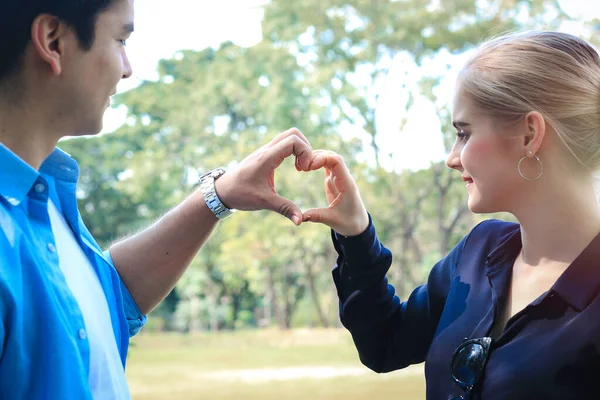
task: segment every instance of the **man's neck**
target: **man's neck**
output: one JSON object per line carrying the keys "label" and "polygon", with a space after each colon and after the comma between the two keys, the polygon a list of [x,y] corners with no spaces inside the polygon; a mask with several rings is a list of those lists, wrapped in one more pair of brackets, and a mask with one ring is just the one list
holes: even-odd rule
{"label": "man's neck", "polygon": [[43,162],[54,149],[60,136],[54,132],[51,122],[45,123],[44,110],[32,104],[25,106],[6,105],[6,103],[0,102],[0,142],[33,168],[38,171]]}

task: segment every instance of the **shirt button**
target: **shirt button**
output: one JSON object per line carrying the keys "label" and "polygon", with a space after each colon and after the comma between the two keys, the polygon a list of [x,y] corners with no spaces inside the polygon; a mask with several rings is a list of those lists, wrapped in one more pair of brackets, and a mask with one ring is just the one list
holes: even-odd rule
{"label": "shirt button", "polygon": [[55,253],[56,252],[56,248],[53,243],[48,243],[47,246],[48,251],[52,253]]}
{"label": "shirt button", "polygon": [[42,194],[40,193],[42,193],[46,190],[46,186],[42,183],[36,183],[34,187],[35,192]]}
{"label": "shirt button", "polygon": [[81,328],[78,332],[78,335],[79,339],[83,340],[87,338],[87,334],[85,329]]}

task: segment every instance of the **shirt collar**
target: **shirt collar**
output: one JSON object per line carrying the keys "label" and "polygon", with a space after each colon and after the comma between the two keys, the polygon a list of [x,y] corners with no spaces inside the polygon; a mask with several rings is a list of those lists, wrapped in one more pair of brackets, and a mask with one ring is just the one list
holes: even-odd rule
{"label": "shirt collar", "polygon": [[492,271],[502,266],[509,262],[513,263],[522,246],[521,237],[520,225],[516,224],[516,229],[511,230],[502,236],[498,241],[500,244],[489,253],[487,257],[486,264],[491,272]]}
{"label": "shirt collar", "polygon": [[[598,294],[598,290],[600,287],[600,234],[598,234],[582,252],[569,266],[550,289],[576,310],[581,311],[585,309]],[[487,267],[489,274],[500,268],[505,267],[507,263],[512,263],[522,246],[520,226],[519,228],[501,238],[500,244],[489,253],[487,259]]]}
{"label": "shirt collar", "polygon": [[31,188],[42,172],[55,178],[70,183],[76,183],[79,176],[79,169],[77,164],[73,158],[65,152],[57,148],[50,154],[42,164],[39,172],[34,169],[13,152],[1,143],[0,144],[0,174],[0,196],[4,197],[10,204],[16,206],[25,200]]}
{"label": "shirt collar", "polygon": [[19,204],[26,199],[28,193],[32,186],[39,176],[38,172],[19,157],[13,152],[1,143],[0,144],[0,175],[0,196],[4,197],[9,203],[15,206]]}
{"label": "shirt collar", "polygon": [[581,311],[587,307],[598,294],[598,289],[600,286],[600,233],[590,243],[559,278],[553,287],[553,291],[570,304],[576,310]]}
{"label": "shirt collar", "polygon": [[41,165],[40,172],[54,177],[55,179],[65,181],[69,183],[77,183],[79,175],[79,168],[77,162],[67,153],[58,148],[57,147],[46,159]]}

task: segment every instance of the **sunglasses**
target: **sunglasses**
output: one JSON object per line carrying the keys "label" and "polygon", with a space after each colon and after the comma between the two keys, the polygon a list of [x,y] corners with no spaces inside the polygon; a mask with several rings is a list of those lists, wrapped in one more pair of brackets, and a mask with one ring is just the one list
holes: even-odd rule
{"label": "sunglasses", "polygon": [[452,356],[451,371],[452,376],[464,392],[463,396],[453,398],[452,400],[471,400],[473,388],[480,380],[489,356],[491,347],[493,340],[489,336],[484,338],[470,339],[465,341],[459,345]]}

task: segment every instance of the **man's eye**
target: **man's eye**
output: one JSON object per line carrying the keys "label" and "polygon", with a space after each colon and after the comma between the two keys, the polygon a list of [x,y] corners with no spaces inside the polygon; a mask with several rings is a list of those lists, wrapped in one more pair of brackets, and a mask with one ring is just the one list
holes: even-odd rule
{"label": "man's eye", "polygon": [[457,132],[457,136],[458,140],[462,141],[466,141],[470,135],[463,131],[459,131],[461,132]]}

